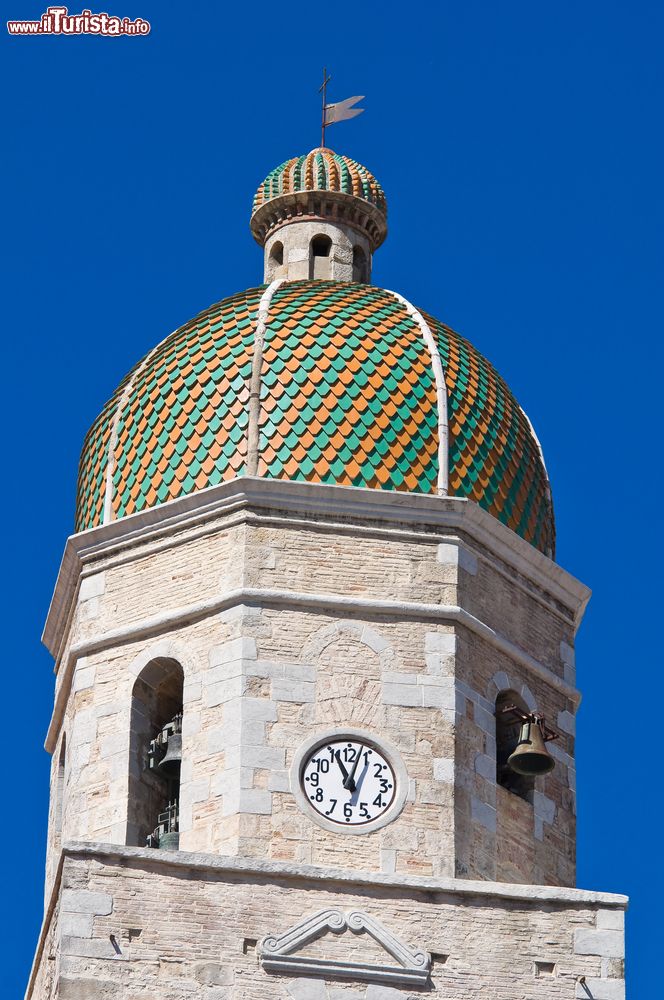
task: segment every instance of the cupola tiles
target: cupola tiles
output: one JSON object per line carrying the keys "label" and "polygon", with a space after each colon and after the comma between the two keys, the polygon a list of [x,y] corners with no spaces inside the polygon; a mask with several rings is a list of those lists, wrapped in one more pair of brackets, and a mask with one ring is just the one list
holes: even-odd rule
{"label": "cupola tiles", "polygon": [[243,475],[462,497],[475,502],[547,555],[554,554],[555,534],[550,488],[541,448],[527,416],[493,366],[461,336],[396,293],[369,284],[372,254],[386,236],[387,201],[379,183],[365,167],[326,148],[287,161],[268,175],[255,194],[251,223],[253,236],[265,249],[265,284],[223,299],[168,336],[129,373],[101,412],[87,436],[80,464],[76,525],[80,531]]}

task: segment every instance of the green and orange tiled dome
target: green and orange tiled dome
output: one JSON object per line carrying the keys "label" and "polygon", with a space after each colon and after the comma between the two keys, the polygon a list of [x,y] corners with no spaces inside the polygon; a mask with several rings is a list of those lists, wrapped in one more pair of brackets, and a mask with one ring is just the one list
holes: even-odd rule
{"label": "green and orange tiled dome", "polygon": [[[264,330],[256,474],[265,477],[434,494],[439,476],[439,431],[436,388],[429,350],[411,308],[395,294],[374,286],[330,281],[290,281],[273,290],[266,317],[258,313],[265,286],[239,293],[214,305],[167,337],[134,368],[110,399],[87,435],[80,461],[76,529],[83,530],[247,474],[249,389],[256,332],[262,321]],[[554,525],[548,481],[539,445],[528,420],[498,373],[466,340],[434,318],[421,314],[437,346],[444,374],[449,428],[449,494],[471,499],[546,554],[554,554]]]}
{"label": "green and orange tiled dome", "polygon": [[381,185],[367,168],[347,156],[333,152],[330,148],[320,147],[307,154],[289,159],[270,172],[257,190],[253,202],[253,213],[269,202],[284,195],[300,192],[313,191],[341,192],[363,200],[376,207],[383,215],[387,214],[386,198]]}

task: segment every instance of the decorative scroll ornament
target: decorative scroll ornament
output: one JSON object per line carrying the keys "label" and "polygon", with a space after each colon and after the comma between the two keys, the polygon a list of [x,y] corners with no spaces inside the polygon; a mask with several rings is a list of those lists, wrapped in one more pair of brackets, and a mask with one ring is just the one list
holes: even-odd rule
{"label": "decorative scroll ornament", "polygon": [[[316,975],[420,986],[428,981],[431,964],[430,955],[423,951],[415,951],[394,936],[379,923],[364,912],[355,910],[347,914],[337,909],[325,909],[305,919],[279,936],[269,935],[262,940],[259,947],[260,962],[267,972],[291,973],[299,977]],[[347,929],[356,934],[367,932],[398,964],[381,964],[345,961],[298,955],[298,951],[311,941],[328,932],[344,933]]]}

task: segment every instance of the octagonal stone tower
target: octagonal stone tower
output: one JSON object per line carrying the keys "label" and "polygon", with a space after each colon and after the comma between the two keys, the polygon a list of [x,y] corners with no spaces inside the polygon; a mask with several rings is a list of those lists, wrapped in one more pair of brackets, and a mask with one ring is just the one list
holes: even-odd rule
{"label": "octagonal stone tower", "polygon": [[[448,996],[621,997],[623,897],[575,890],[575,634],[590,593],[553,561],[555,533],[550,489],[542,452],[529,420],[493,367],[462,337],[400,296],[368,284],[372,254],[386,235],[386,201],[375,177],[353,161],[323,148],[283,164],[257,189],[251,231],[265,249],[266,284],[220,301],[166,338],[131,371],[103,409],[86,438],[81,459],[75,533],[68,541],[44,637],[56,661],[55,708],[46,746],[53,755],[44,924],[27,996],[38,998],[135,997],[302,1000],[395,1000],[435,988]],[[517,775],[505,762],[518,737],[502,709],[543,715],[558,737],[548,745],[556,767],[536,779]]]}

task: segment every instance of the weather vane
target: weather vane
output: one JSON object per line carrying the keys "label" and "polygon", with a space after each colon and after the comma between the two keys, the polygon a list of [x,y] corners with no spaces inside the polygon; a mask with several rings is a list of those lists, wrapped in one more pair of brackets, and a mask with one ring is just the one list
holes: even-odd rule
{"label": "weather vane", "polygon": [[332,78],[328,75],[325,67],[323,73],[323,82],[319,90],[322,95],[321,147],[325,147],[325,128],[334,123],[353,118],[363,112],[363,108],[353,108],[354,104],[363,99],[363,95],[352,97],[340,102],[327,104],[327,86]]}

